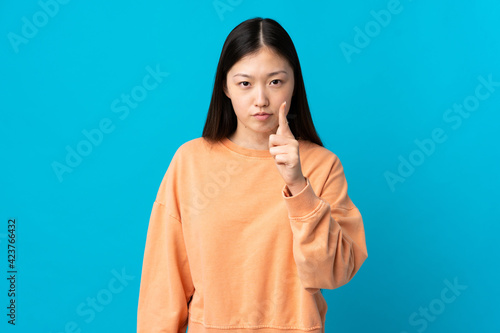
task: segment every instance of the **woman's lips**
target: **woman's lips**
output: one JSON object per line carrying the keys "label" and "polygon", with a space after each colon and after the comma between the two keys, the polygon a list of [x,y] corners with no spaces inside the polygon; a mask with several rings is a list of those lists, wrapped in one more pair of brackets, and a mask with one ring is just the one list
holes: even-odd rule
{"label": "woman's lips", "polygon": [[259,120],[265,120],[271,115],[269,114],[257,114],[253,116],[255,117],[255,118]]}

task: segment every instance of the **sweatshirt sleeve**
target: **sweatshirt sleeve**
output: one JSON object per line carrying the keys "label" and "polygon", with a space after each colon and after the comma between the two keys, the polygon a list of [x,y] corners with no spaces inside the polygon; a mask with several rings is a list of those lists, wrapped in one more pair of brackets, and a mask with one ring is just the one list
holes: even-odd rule
{"label": "sweatshirt sleeve", "polygon": [[322,289],[335,289],[345,284],[351,280],[367,257],[367,251],[362,216],[347,194],[347,183],[340,159],[335,155],[327,178],[318,197],[314,191],[307,176],[307,184],[300,192],[292,197],[286,184],[283,188],[282,194],[288,210],[288,214],[293,235],[293,255],[297,265],[298,275],[305,289],[312,294]]}
{"label": "sweatshirt sleeve", "polygon": [[188,315],[188,306],[194,291],[182,230],[182,225],[180,221],[169,213],[164,204],[154,201],[148,229],[143,261],[137,316],[137,333],[149,333],[158,332],[173,333],[186,332]]}

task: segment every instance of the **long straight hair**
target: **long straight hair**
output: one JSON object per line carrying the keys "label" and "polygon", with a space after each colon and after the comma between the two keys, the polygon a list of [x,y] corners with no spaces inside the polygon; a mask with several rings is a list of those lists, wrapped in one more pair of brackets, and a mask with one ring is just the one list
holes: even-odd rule
{"label": "long straight hair", "polygon": [[310,112],[298,56],[292,40],[283,27],[273,19],[257,17],[242,22],[233,29],[226,39],[222,49],[216,72],[212,96],[202,136],[210,142],[213,143],[231,135],[237,129],[237,119],[231,101],[224,92],[228,70],[244,56],[258,52],[265,45],[288,61],[293,70],[294,76],[294,89],[290,107],[287,118],[291,130],[296,139],[308,140],[321,146],[324,146],[315,129]]}

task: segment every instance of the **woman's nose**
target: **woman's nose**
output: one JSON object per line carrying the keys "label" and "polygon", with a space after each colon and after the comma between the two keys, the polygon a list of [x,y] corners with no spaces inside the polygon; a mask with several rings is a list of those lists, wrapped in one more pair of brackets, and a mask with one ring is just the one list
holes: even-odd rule
{"label": "woman's nose", "polygon": [[261,86],[256,88],[255,106],[260,107],[267,106],[268,104],[267,91],[266,93],[265,87],[264,87]]}

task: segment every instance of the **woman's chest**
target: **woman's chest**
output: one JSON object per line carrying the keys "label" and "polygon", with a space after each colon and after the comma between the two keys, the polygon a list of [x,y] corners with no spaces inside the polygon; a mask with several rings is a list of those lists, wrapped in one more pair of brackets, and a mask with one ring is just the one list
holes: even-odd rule
{"label": "woman's chest", "polygon": [[272,160],[267,162],[257,161],[243,162],[231,161],[224,163],[214,163],[211,167],[207,166],[196,176],[190,177],[189,184],[185,184],[181,210],[184,229],[194,239],[211,246],[217,246],[216,250],[234,250],[244,246],[246,250],[267,246],[281,238],[292,239],[287,210],[282,193],[285,184]]}

